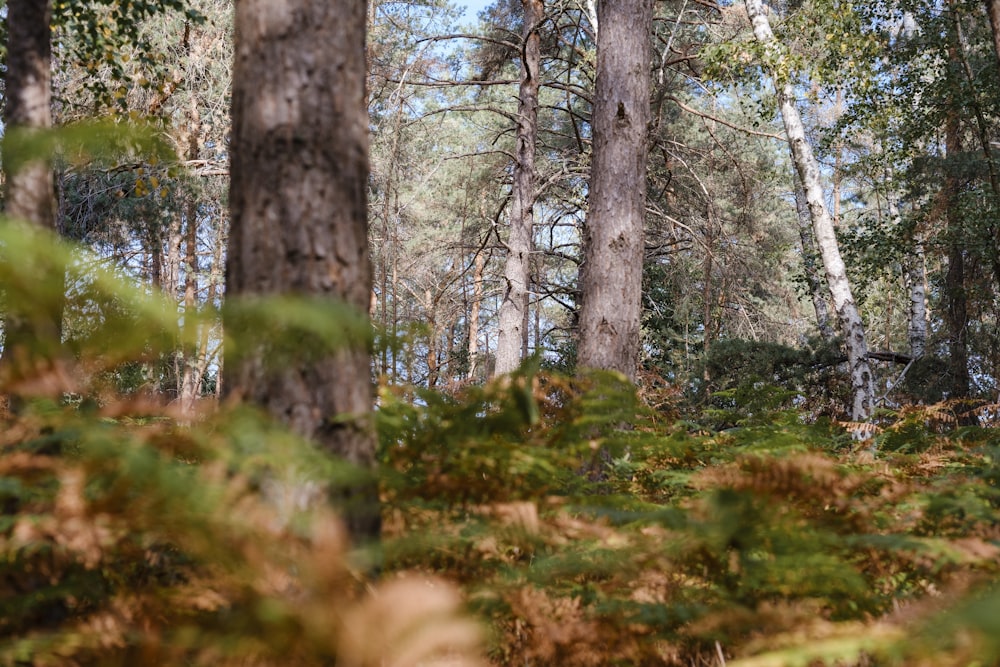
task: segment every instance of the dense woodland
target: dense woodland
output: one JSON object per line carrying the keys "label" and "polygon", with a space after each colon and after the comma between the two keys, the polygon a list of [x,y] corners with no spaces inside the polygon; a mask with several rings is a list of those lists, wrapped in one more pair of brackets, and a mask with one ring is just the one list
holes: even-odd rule
{"label": "dense woodland", "polygon": [[647,0],[497,0],[473,19],[445,0],[9,0],[0,3],[3,79],[0,420],[0,664],[9,665],[994,665],[1000,660],[1000,0],[785,1]]}

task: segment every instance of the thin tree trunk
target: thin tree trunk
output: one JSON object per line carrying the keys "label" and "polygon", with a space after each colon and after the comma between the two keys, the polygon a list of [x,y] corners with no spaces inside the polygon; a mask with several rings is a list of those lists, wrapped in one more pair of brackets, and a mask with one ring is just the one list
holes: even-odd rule
{"label": "thin tree trunk", "polygon": [[165,273],[163,280],[163,292],[169,295],[171,299],[176,299],[180,276],[180,249],[183,244],[182,225],[182,216],[176,213],[171,219],[168,231]]}
{"label": "thin tree trunk", "polygon": [[194,406],[200,388],[201,380],[196,371],[197,359],[197,349],[190,343],[197,326],[198,257],[197,252],[197,203],[191,194],[186,213],[185,253],[184,306],[184,344],[178,352],[180,358],[181,374],[179,388],[179,402],[182,414],[189,415]]}
{"label": "thin tree trunk", "polygon": [[438,361],[439,339],[440,334],[437,321],[437,304],[433,297],[430,289],[426,289],[424,294],[426,304],[428,332],[427,348],[425,358],[428,370],[427,375],[427,387],[434,388],[437,384],[439,376]]}
{"label": "thin tree trunk", "polygon": [[641,288],[644,251],[644,224],[646,197],[647,131],[650,114],[649,93],[650,37],[652,26],[652,0],[619,0],[598,4],[597,76],[592,116],[593,134],[593,153],[588,214],[584,231],[584,258],[580,278],[582,301],[580,312],[578,362],[580,367],[615,370],[634,381],[637,375],[640,346]]}
{"label": "thin tree trunk", "polygon": [[[832,174],[832,190],[833,222],[835,227],[839,227],[841,220],[842,199],[843,161],[843,147],[842,143],[839,139],[834,142],[832,148],[835,152],[834,159],[834,166]],[[844,91],[842,86],[838,86],[836,94],[834,112],[835,121],[839,121],[843,114]]]}
{"label": "thin tree trunk", "polygon": [[534,164],[538,130],[537,119],[541,58],[539,29],[544,11],[542,0],[522,0],[524,27],[515,156],[511,210],[511,228],[507,246],[507,257],[505,262],[503,299],[500,306],[495,373],[499,375],[510,373],[518,368],[523,357],[528,300],[528,285],[530,273],[530,255],[532,247],[533,209],[535,194],[535,171]]}
{"label": "thin tree trunk", "polygon": [[994,53],[997,61],[998,73],[1000,73],[1000,0],[985,0],[985,4],[991,27],[992,37]]}
{"label": "thin tree trunk", "polygon": [[912,241],[913,247],[907,259],[906,267],[909,297],[909,311],[908,338],[911,357],[915,359],[922,357],[926,351],[928,317],[927,312],[925,254],[922,240],[916,232]]}
{"label": "thin tree trunk", "polygon": [[[915,231],[912,238],[912,246],[904,262],[905,278],[909,301],[908,318],[908,339],[911,357],[916,360],[925,354],[927,337],[927,316],[925,278],[925,259],[923,242],[919,233]],[[900,224],[900,212],[894,196],[890,193],[887,197],[889,214],[894,224]]]}
{"label": "thin tree trunk", "polygon": [[[872,412],[874,393],[874,380],[868,361],[867,339],[863,322],[857,308],[839,249],[832,218],[826,207],[818,163],[806,138],[804,126],[794,101],[794,92],[791,85],[784,81],[776,80],[780,110],[796,168],[802,182],[813,225],[814,234],[827,275],[827,282],[846,346],[851,378],[853,397],[851,409],[852,420],[859,421],[867,420]],[[777,51],[779,46],[770,26],[767,9],[762,0],[746,0],[746,7],[757,40],[768,50]]]}
{"label": "thin tree trunk", "polygon": [[[228,298],[267,294],[314,294],[341,300],[353,306],[360,318],[366,314],[372,281],[367,232],[368,124],[365,89],[365,27],[367,3],[362,0],[288,0],[278,3],[265,0],[244,0],[235,4],[235,63],[233,76],[230,192],[231,222],[226,278]],[[256,403],[325,451],[363,467],[374,467],[375,441],[371,420],[373,398],[369,348],[359,345],[321,356],[315,354],[274,367],[262,351],[227,361],[226,396]],[[340,490],[346,498],[346,519],[353,535],[361,540],[376,537],[380,531],[377,484],[371,478]]]}
{"label": "thin tree trunk", "polygon": [[[961,216],[958,212],[956,200],[960,185],[959,179],[954,173],[954,168],[949,168],[945,180],[943,196],[948,236],[948,267],[945,277],[946,314],[949,336],[949,373],[951,381],[950,398],[966,398],[969,393],[968,351],[968,310],[965,283],[965,259]],[[953,158],[961,151],[960,129],[957,114],[953,110],[948,117],[945,129],[945,144],[946,156]]]}
{"label": "thin tree trunk", "polygon": [[[198,307],[197,299],[199,266],[198,257],[198,204],[195,193],[190,192],[186,211],[185,248],[184,325],[185,339],[180,351],[183,368],[180,386],[179,399],[182,414],[190,416],[200,391],[202,378],[198,371],[198,348],[190,342],[195,337],[187,333],[195,331],[199,326],[196,315]],[[196,98],[192,97],[190,102],[186,133],[187,144],[186,157],[190,162],[199,158],[200,146],[199,136],[201,123]]]}
{"label": "thin tree trunk", "polygon": [[[205,302],[209,308],[213,307],[220,296],[220,289],[223,284],[224,256],[224,250],[226,242],[226,224],[225,220],[218,220],[214,244],[212,262],[208,278],[207,293]],[[218,396],[222,368],[221,361],[218,357],[218,347],[214,352],[209,349],[212,331],[217,331],[216,339],[222,339],[221,329],[218,324],[213,326],[207,322],[203,322],[199,333],[198,354],[198,370],[199,378],[205,378],[209,365],[215,360],[219,365],[216,380],[216,392]]]}
{"label": "thin tree trunk", "polygon": [[829,342],[836,338],[836,334],[830,320],[830,315],[827,295],[829,290],[825,290],[816,264],[817,252],[812,226],[812,221],[805,193],[801,183],[801,179],[796,171],[794,175],[794,182],[795,188],[794,195],[802,252],[803,269],[813,304],[816,317],[817,326],[823,339]]}
{"label": "thin tree trunk", "polygon": [[[393,336],[389,335],[389,284],[390,264],[395,269],[396,238],[395,229],[395,221],[399,214],[399,191],[396,171],[400,158],[399,154],[402,122],[405,105],[400,93],[396,112],[393,117],[391,140],[387,172],[382,188],[383,192],[383,200],[381,208],[381,224],[382,240],[380,252],[381,314],[380,322],[383,336],[389,336],[389,340],[385,341],[381,349],[381,373],[388,376],[389,348],[396,346],[395,333],[395,322],[393,322]],[[374,2],[372,4],[372,19],[374,19]]]}
{"label": "thin tree trunk", "polygon": [[483,297],[483,283],[485,264],[485,254],[480,250],[475,256],[473,278],[473,298],[470,306],[469,321],[469,337],[468,346],[469,364],[468,379],[471,381],[475,380],[478,369],[479,355],[479,323]]}
{"label": "thin tree trunk", "polygon": [[160,290],[162,287],[162,273],[163,263],[162,242],[159,225],[153,233],[153,237],[150,242],[150,278],[151,284],[154,290]]}
{"label": "thin tree trunk", "polygon": [[[987,165],[994,202],[1000,203],[1000,170],[997,166],[990,138],[990,127],[986,114],[977,94],[977,81],[967,54],[969,50],[962,28],[961,14],[958,8],[949,3],[953,15],[954,35],[954,48],[951,56],[960,62],[967,82],[972,92],[968,103],[976,120],[977,135],[984,159]],[[997,245],[1000,240],[1000,228],[992,217],[986,221],[986,230],[993,242],[986,244],[986,249],[995,281],[1000,285],[1000,250]],[[992,10],[990,12],[992,25]]]}
{"label": "thin tree trunk", "polygon": [[[702,268],[702,293],[703,343],[702,350],[703,358],[708,359],[711,351],[714,338],[713,329],[713,266],[715,238],[712,211],[709,204],[707,234],[705,240],[705,255]],[[703,370],[704,385],[703,389],[705,399],[710,398],[712,391],[711,377],[708,364],[706,363]]]}
{"label": "thin tree trunk", "polygon": [[[398,270],[399,254],[395,249],[397,239],[394,231],[393,236],[392,271],[390,295],[391,305],[391,333],[390,337],[391,345],[391,363],[389,375],[390,383],[395,383],[398,378],[398,359],[400,347],[399,334],[399,306],[398,302],[399,274]],[[407,380],[412,380],[408,371]]]}
{"label": "thin tree trunk", "polygon": [[531,283],[530,279],[526,285],[529,289],[525,293],[524,307],[522,314],[521,337],[521,358],[524,359],[528,358],[530,354],[530,314],[531,310],[530,306],[530,287]]}

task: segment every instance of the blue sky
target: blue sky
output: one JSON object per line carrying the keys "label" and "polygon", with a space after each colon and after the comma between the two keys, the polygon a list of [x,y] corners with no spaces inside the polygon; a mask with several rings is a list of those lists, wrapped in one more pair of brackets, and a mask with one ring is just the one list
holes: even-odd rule
{"label": "blue sky", "polygon": [[455,4],[460,7],[465,6],[466,8],[465,17],[469,20],[474,20],[480,11],[493,2],[493,0],[456,0]]}

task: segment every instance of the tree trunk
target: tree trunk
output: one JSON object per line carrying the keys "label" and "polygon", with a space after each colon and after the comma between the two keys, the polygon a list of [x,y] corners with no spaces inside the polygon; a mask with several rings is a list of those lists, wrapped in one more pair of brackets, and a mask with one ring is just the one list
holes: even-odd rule
{"label": "tree trunk", "polygon": [[499,375],[510,373],[518,368],[523,357],[522,339],[526,336],[525,322],[527,317],[530,258],[532,243],[535,172],[534,164],[538,130],[537,117],[541,59],[539,27],[543,17],[543,0],[522,0],[524,25],[519,94],[519,102],[511,210],[511,226],[504,272],[504,290],[499,312],[499,323],[495,373]]}
{"label": "tree trunk", "polygon": [[474,261],[473,284],[473,298],[470,306],[469,319],[469,328],[468,351],[469,361],[468,380],[474,381],[478,372],[479,360],[479,323],[483,297],[483,284],[485,265],[485,254],[480,250],[476,255]]}
{"label": "tree trunk", "polygon": [[[969,392],[968,351],[968,312],[965,282],[965,260],[962,223],[956,200],[961,183],[951,167],[946,176],[942,201],[945,207],[948,241],[948,267],[945,278],[946,313],[949,336],[949,372],[951,383],[949,394],[950,398],[966,398]],[[954,158],[961,150],[960,129],[957,115],[953,110],[948,117],[945,129],[946,157]]]}
{"label": "tree trunk", "polygon": [[[230,200],[231,221],[226,278],[229,298],[266,294],[321,295],[347,302],[362,316],[367,310],[372,281],[367,232],[368,128],[365,89],[365,34],[366,2],[353,0],[242,0],[235,5],[235,61],[233,79]],[[227,359],[226,394],[256,403],[325,451],[368,469],[374,465],[375,441],[371,423],[372,395],[369,349],[357,347],[276,368],[268,363],[261,349],[254,358]],[[377,485],[370,479],[351,488],[335,490],[347,497],[346,518],[354,537],[375,538],[380,532]]]}
{"label": "tree trunk", "polygon": [[438,320],[437,303],[430,289],[424,289],[424,299],[428,330],[427,347],[425,357],[427,368],[426,382],[429,389],[436,387],[439,378],[438,361],[438,353],[440,340]]}
{"label": "tree trunk", "polygon": [[919,235],[915,234],[912,242],[913,247],[907,258],[906,267],[909,298],[908,338],[911,357],[915,359],[922,357],[926,353],[927,330],[928,319],[927,312],[925,269],[925,258],[923,242]]}
{"label": "tree trunk", "polygon": [[[195,316],[198,308],[197,298],[199,265],[198,258],[198,203],[195,192],[191,192],[188,196],[186,211],[185,249],[184,322],[183,326],[186,333],[191,332],[199,325]],[[200,393],[202,378],[198,370],[199,351],[195,345],[190,345],[195,335],[184,335],[185,344],[178,353],[182,355],[182,368],[179,392],[179,403],[183,415],[191,414]],[[187,121],[186,136],[186,160],[193,161],[198,159],[200,151],[200,137],[201,117],[196,98],[192,97]]]}
{"label": "tree trunk", "polygon": [[816,265],[817,253],[810,212],[805,193],[797,172],[794,175],[795,190],[794,195],[802,252],[803,269],[813,304],[818,328],[822,337],[826,341],[833,341],[836,336],[835,332],[830,322],[829,308],[825,290]]}
{"label": "tree trunk", "polygon": [[[813,226],[814,234],[826,272],[828,285],[846,347],[851,376],[853,396],[851,414],[854,421],[864,421],[871,415],[874,392],[873,376],[867,358],[867,340],[863,322],[857,308],[839,249],[832,218],[827,210],[821,182],[819,165],[806,138],[804,126],[794,101],[794,91],[789,83],[775,79],[780,110],[796,168],[802,183]],[[746,7],[757,40],[768,50],[777,51],[779,47],[770,26],[766,7],[761,0],[746,0]]]}
{"label": "tree trunk", "polygon": [[[52,127],[51,100],[51,0],[10,0],[7,4],[8,39],[5,100],[6,104],[4,124],[7,132],[18,130],[44,129]],[[6,174],[5,206],[7,215],[49,229],[55,229],[54,196],[54,184],[51,166],[47,159],[33,160],[24,164],[15,172]]]}
{"label": "tree trunk", "polygon": [[652,0],[619,0],[599,3],[598,14],[597,78],[592,116],[593,134],[593,155],[590,185],[589,209],[584,231],[584,258],[580,278],[582,301],[580,312],[578,362],[581,367],[617,370],[633,381],[636,377],[640,345],[641,290],[644,249],[644,220],[646,197],[647,129],[650,114],[649,95],[650,36],[652,27]]}
{"label": "tree trunk", "polygon": [[[5,86],[4,132],[8,137],[16,133],[51,128],[51,0],[10,0],[7,4],[6,18],[8,35]],[[18,303],[13,298],[7,305],[4,324],[3,370],[14,392],[17,381],[36,377],[48,363],[60,355],[62,309],[61,304],[44,312],[36,304]],[[55,191],[51,163],[47,157],[30,156],[13,170],[11,156],[5,153],[5,213],[8,217],[55,231]],[[38,278],[53,281],[53,292],[62,289],[63,275],[46,275]],[[12,399],[9,406],[12,411],[19,410],[19,401]]]}
{"label": "tree trunk", "polygon": [[[926,290],[925,285],[925,259],[923,242],[919,233],[915,231],[911,240],[912,248],[905,259],[904,266],[905,273],[904,277],[909,296],[908,331],[908,339],[911,358],[917,359],[923,356],[926,350],[927,330]],[[900,224],[900,212],[895,199],[891,193],[887,197],[889,213],[894,225]]]}
{"label": "tree trunk", "polygon": [[992,35],[993,46],[994,52],[997,62],[998,71],[1000,71],[1000,0],[985,0],[985,4],[990,23]]}
{"label": "tree trunk", "polygon": [[179,402],[182,413],[188,416],[193,409],[200,389],[201,379],[197,373],[197,349],[189,342],[195,338],[193,332],[197,326],[198,259],[197,250],[197,203],[192,192],[186,211],[185,250],[184,269],[185,273],[183,307],[184,316],[183,327],[185,333],[184,344],[177,352],[179,358]]}

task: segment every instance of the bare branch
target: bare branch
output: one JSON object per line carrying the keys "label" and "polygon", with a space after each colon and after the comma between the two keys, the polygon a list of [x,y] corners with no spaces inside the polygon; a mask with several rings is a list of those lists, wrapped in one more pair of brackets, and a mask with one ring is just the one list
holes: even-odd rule
{"label": "bare branch", "polygon": [[735,130],[741,132],[751,135],[765,137],[785,141],[784,137],[771,133],[763,132],[742,127],[730,122],[707,113],[700,111],[688,106],[672,95],[667,98],[676,104],[684,111],[698,116],[705,119],[713,121]]}

